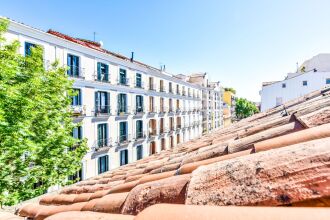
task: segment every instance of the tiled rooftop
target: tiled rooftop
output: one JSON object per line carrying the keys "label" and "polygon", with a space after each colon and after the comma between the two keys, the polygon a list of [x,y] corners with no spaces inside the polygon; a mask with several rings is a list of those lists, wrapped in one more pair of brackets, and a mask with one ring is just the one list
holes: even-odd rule
{"label": "tiled rooftop", "polygon": [[39,220],[43,219],[56,220],[91,219],[207,219],[330,219],[330,207],[330,89],[323,89],[267,111],[242,120],[225,129],[221,129],[197,139],[113,170],[92,178],[64,188],[57,194],[43,196],[38,203],[26,204],[17,211],[18,216]]}

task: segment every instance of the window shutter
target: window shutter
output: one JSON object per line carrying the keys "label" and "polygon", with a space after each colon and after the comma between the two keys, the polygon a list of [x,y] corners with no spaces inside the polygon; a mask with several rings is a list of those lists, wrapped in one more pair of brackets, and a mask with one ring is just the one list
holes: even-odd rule
{"label": "window shutter", "polygon": [[111,112],[110,105],[110,92],[107,92],[106,95],[106,105],[107,113],[110,113]]}
{"label": "window shutter", "polygon": [[95,92],[95,113],[98,113],[99,107],[99,103],[100,105],[99,100],[99,92]]}
{"label": "window shutter", "polygon": [[97,64],[97,79],[100,80],[101,80],[101,64],[99,61]]}
{"label": "window shutter", "polygon": [[108,81],[109,81],[109,66],[107,65],[105,65],[105,80]]}

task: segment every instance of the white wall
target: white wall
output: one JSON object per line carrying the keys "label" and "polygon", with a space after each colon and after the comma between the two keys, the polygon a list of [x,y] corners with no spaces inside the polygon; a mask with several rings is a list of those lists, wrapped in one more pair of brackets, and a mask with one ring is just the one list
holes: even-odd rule
{"label": "white wall", "polygon": [[[330,77],[330,72],[315,72],[311,71],[303,74],[301,74],[292,78],[271,84],[272,85],[263,86],[260,92],[261,98],[261,112],[277,106],[276,99],[282,99],[282,103],[286,102],[304,95],[313,91],[318,90],[327,86],[326,83],[326,79]],[[303,81],[307,81],[307,86],[303,86]],[[286,83],[286,88],[282,88],[282,83]]]}

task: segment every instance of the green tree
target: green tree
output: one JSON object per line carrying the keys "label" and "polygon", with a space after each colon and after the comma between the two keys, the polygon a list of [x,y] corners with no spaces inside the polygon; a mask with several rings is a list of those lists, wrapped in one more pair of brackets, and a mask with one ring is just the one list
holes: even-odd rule
{"label": "green tree", "polygon": [[256,107],[254,103],[251,102],[244,98],[238,98],[237,100],[236,98],[235,111],[236,116],[238,119],[242,119],[250,116],[254,114],[259,112],[258,108]]}
{"label": "green tree", "polygon": [[8,21],[0,17],[0,205],[11,205],[44,193],[49,186],[68,184],[67,177],[81,168],[81,160],[87,151],[86,140],[81,141],[72,137],[72,130],[76,126],[72,120],[72,114],[70,106],[73,93],[72,86],[72,81],[67,78],[65,68],[59,67],[58,61],[45,70],[43,58],[43,51],[41,47],[32,48],[30,56],[23,56],[18,53],[20,46],[19,41],[7,42],[3,36],[8,26]]}

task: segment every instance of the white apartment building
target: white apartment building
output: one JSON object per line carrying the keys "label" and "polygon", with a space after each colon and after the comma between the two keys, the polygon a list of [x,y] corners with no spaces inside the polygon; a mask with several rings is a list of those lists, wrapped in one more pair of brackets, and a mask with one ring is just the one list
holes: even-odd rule
{"label": "white apartment building", "polygon": [[304,95],[309,93],[320,89],[330,85],[330,54],[320,54],[308,60],[303,63],[295,73],[289,73],[285,79],[281,81],[269,82],[265,82],[262,84],[262,88],[260,92],[261,98],[261,111],[265,111],[271,108],[281,105],[286,102]]}
{"label": "white apartment building", "polygon": [[20,54],[28,54],[32,46],[39,45],[44,49],[44,58],[46,67],[57,59],[64,66],[68,66],[68,76],[74,80],[74,87],[77,91],[78,95],[72,98],[72,106],[74,113],[74,122],[81,123],[81,127],[74,130],[73,135],[78,138],[86,138],[90,150],[83,159],[81,171],[71,178],[85,179],[167,149],[174,147],[178,144],[201,136],[203,131],[202,124],[202,90],[199,86],[177,78],[166,72],[128,58],[103,49],[99,43],[74,38],[54,31],[45,32],[17,22],[11,21],[5,37],[9,40],[17,40],[21,43]]}
{"label": "white apartment building", "polygon": [[202,122],[203,134],[208,133],[216,129],[224,127],[223,108],[223,99],[222,101],[223,93],[223,89],[220,84],[220,82],[210,82],[207,73],[194,73],[196,74],[191,74],[187,76],[181,74],[176,76],[188,82],[199,86],[199,87],[202,92]]}

